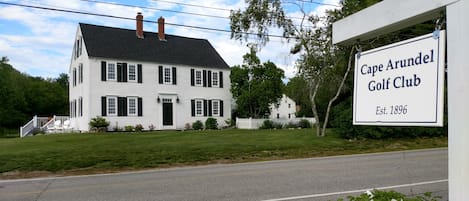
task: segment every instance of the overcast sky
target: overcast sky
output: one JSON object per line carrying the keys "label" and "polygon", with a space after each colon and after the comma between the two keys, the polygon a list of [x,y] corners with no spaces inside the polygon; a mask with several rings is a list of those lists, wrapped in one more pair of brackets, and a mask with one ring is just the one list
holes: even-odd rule
{"label": "overcast sky", "polygon": [[[0,4],[0,56],[6,56],[10,59],[10,63],[17,69],[32,76],[39,76],[49,78],[57,77],[61,73],[68,73],[77,26],[79,22],[122,28],[135,29],[135,21],[53,11]],[[142,12],[145,20],[156,21],[158,17],[163,16],[167,23],[229,30],[229,9],[243,9],[246,5],[244,0],[206,0],[202,1],[192,0],[91,0],[24,0],[20,1],[8,0],[0,0],[0,2],[5,2],[102,14],[136,19],[135,18],[137,12]],[[206,38],[212,44],[230,66],[241,64],[243,55],[247,52],[246,42],[241,42],[230,39],[230,33],[166,25],[164,31],[168,34],[197,38]],[[259,56],[263,62],[270,60],[285,71],[287,78],[294,76],[296,69],[294,65],[297,57],[288,53],[292,45],[278,38],[271,38],[270,42],[260,51]],[[326,9],[338,8],[328,4],[338,5],[338,0],[311,0],[293,0],[287,0],[283,2],[294,2],[303,4],[306,11],[322,15]],[[293,18],[301,16],[297,5],[287,3],[288,16]],[[144,23],[144,31],[157,32],[157,25],[153,23]],[[271,35],[281,35],[280,30],[271,29]],[[134,6],[120,6],[115,4],[134,5]],[[114,4],[107,4],[98,2],[109,2]],[[316,4],[318,2],[327,4],[327,5]]]}

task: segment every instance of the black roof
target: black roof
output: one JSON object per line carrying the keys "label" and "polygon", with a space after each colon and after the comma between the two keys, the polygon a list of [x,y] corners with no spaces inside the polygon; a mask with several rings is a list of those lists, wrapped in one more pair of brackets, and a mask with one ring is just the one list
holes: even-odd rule
{"label": "black roof", "polygon": [[127,60],[141,61],[172,64],[177,64],[213,68],[230,68],[223,59],[213,47],[206,39],[198,39],[165,34],[166,41],[159,41],[157,33],[149,32],[144,32],[144,39],[139,39],[136,35],[136,31],[127,29],[116,28],[94,25],[81,23],[79,24],[88,55],[92,57],[97,57]]}

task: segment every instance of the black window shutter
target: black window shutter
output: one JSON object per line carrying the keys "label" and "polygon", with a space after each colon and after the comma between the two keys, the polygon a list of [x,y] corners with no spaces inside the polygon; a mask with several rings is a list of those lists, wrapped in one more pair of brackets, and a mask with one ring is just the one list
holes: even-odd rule
{"label": "black window shutter", "polygon": [[126,102],[127,98],[125,97],[118,97],[118,116],[127,116],[127,104]]}
{"label": "black window shutter", "polygon": [[219,73],[219,87],[222,88],[223,88],[223,73],[221,70]]}
{"label": "black window shutter", "polygon": [[191,116],[193,116],[194,118],[195,114],[195,100],[191,100]]}
{"label": "black window shutter", "polygon": [[208,116],[212,116],[212,100],[208,100]]}
{"label": "black window shutter", "polygon": [[211,71],[208,71],[208,75],[207,78],[208,76],[207,83],[208,87],[212,87],[212,78]]}
{"label": "black window shutter", "polygon": [[123,82],[127,82],[127,76],[128,78],[127,69],[127,63],[123,63],[122,74],[122,80]]}
{"label": "black window shutter", "polygon": [[137,73],[138,79],[138,83],[142,83],[142,64],[138,64],[137,67]]}
{"label": "black window shutter", "polygon": [[195,75],[194,69],[192,69],[190,70],[191,78],[191,86],[194,86],[195,84],[195,78],[194,75],[195,77],[194,73]]}
{"label": "black window shutter", "polygon": [[140,96],[138,99],[138,116],[143,116],[143,110],[142,99]]}
{"label": "black window shutter", "polygon": [[207,100],[203,100],[203,104],[204,108],[203,107],[204,111],[204,116],[207,116],[207,111],[208,109],[207,104]]}
{"label": "black window shutter", "polygon": [[122,63],[117,63],[117,82],[121,82],[123,81],[122,76],[123,78],[122,69],[123,67]]}
{"label": "black window shutter", "polygon": [[102,81],[106,81],[106,61],[101,61],[101,79]]}
{"label": "black window shutter", "polygon": [[159,66],[158,69],[158,78],[159,80],[158,79],[159,84],[163,84],[163,66]]}
{"label": "black window shutter", "polygon": [[203,87],[207,87],[207,71],[205,70],[203,70]]}
{"label": "black window shutter", "polygon": [[172,67],[172,84],[175,85],[177,84],[176,77],[177,79],[176,71],[176,67]]}
{"label": "black window shutter", "polygon": [[220,99],[219,108],[220,117],[223,117],[224,113],[223,107],[224,109],[223,105],[223,101],[221,100]]}
{"label": "black window shutter", "polygon": [[101,98],[102,112],[102,116],[107,116],[107,100],[105,96],[104,96],[102,97]]}

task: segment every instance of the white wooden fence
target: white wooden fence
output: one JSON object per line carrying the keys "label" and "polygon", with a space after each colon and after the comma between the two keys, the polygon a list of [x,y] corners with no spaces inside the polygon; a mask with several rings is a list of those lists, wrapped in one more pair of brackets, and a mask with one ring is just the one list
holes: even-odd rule
{"label": "white wooden fence", "polygon": [[315,119],[316,118],[302,118],[284,119],[286,118],[280,119],[263,119],[243,118],[236,118],[236,127],[240,129],[259,129],[262,125],[264,121],[269,120],[273,121],[275,123],[281,124],[284,126],[288,124],[289,123],[293,123],[298,124],[300,120],[305,119],[309,121],[312,125],[316,122]]}

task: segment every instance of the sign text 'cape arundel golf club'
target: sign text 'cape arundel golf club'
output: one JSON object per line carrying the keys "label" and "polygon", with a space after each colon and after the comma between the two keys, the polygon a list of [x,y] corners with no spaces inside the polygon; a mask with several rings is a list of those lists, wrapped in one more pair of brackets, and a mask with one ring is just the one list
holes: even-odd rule
{"label": "sign text 'cape arundel golf club'", "polygon": [[423,126],[443,126],[444,76],[445,36],[445,31],[439,31],[439,33],[429,34],[356,54],[354,93],[354,112],[353,121],[355,125]]}

